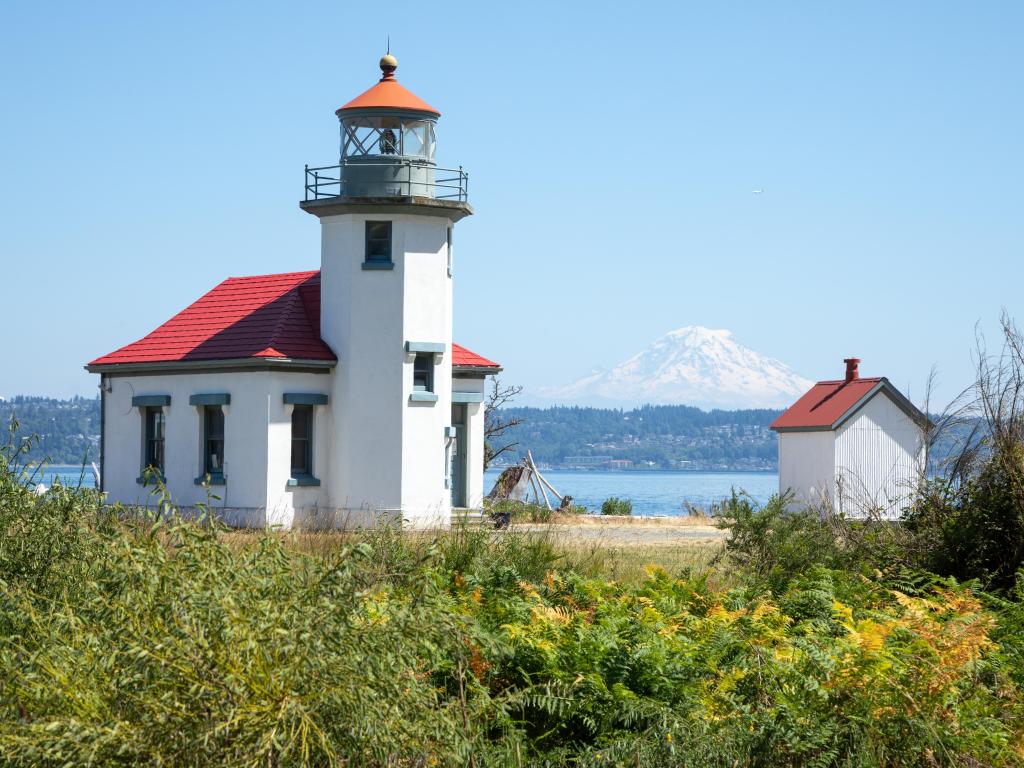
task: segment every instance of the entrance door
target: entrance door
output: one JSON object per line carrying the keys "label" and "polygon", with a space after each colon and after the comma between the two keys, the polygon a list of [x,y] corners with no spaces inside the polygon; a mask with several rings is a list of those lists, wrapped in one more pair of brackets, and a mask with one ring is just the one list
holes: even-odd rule
{"label": "entrance door", "polygon": [[464,507],[466,503],[466,460],[466,439],[467,435],[466,418],[466,404],[453,404],[451,422],[456,432],[456,436],[452,442],[450,454],[451,460],[450,476],[451,480],[451,507]]}

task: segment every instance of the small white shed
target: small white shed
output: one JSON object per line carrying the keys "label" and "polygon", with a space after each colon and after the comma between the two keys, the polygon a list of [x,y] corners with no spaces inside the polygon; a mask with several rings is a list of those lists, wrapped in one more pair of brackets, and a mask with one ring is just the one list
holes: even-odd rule
{"label": "small white shed", "polygon": [[780,493],[791,492],[794,504],[828,508],[853,517],[876,514],[889,518],[898,517],[907,505],[924,472],[926,416],[884,377],[864,378],[859,377],[859,358],[847,358],[845,379],[818,382],[793,405],[774,421],[771,427],[779,436],[778,446]]}

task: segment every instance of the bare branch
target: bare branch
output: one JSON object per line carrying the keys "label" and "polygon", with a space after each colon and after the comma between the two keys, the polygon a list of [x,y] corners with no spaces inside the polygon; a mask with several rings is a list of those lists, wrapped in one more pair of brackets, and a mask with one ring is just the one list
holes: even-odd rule
{"label": "bare branch", "polygon": [[518,442],[512,442],[499,447],[495,446],[494,441],[504,436],[507,430],[512,429],[523,423],[523,419],[512,417],[503,417],[499,411],[517,397],[522,391],[522,386],[502,386],[500,379],[496,377],[491,380],[491,387],[485,403],[485,424],[484,429],[485,443],[484,468],[486,469],[494,459],[518,446]]}

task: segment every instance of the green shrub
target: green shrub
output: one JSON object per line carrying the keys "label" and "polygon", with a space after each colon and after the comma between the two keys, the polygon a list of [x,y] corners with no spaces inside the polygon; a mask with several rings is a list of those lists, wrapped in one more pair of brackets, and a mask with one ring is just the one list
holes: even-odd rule
{"label": "green shrub", "polygon": [[[0,591],[0,766],[120,765],[221,766],[550,766],[764,766],[1012,766],[1021,764],[1024,736],[1024,616],[1015,600],[979,595],[948,580],[907,580],[906,590],[894,588],[892,579],[826,566],[851,561],[842,547],[815,553],[811,544],[828,540],[813,520],[783,515],[780,501],[758,510],[733,497],[734,543],[731,555],[758,576],[732,589],[715,588],[713,578],[676,578],[654,567],[642,583],[618,583],[572,570],[553,537],[464,526],[433,538],[388,529],[347,535],[320,534],[300,552],[300,534],[238,534],[182,520],[115,519],[101,512],[96,495],[67,489],[36,498],[23,479],[0,464],[0,510],[7,528],[44,554],[36,566],[11,543],[4,544]],[[60,533],[74,544],[43,550],[42,538]],[[763,585],[779,576],[773,593]]]}
{"label": "green shrub", "polygon": [[543,505],[529,502],[512,500],[489,501],[486,511],[492,515],[508,513],[513,521],[527,521],[533,523],[546,523],[551,521],[554,512]]}
{"label": "green shrub", "polygon": [[1015,586],[1018,572],[1024,565],[1024,445],[1015,445],[1002,451],[997,451],[984,460],[979,470],[958,482],[936,479],[927,484],[903,522],[914,537],[914,547],[920,566],[936,573],[955,577],[960,580],[978,579],[988,587],[1007,592]]}
{"label": "green shrub", "polygon": [[776,594],[782,593],[792,579],[816,564],[834,567],[847,564],[838,547],[834,531],[814,512],[804,509],[790,509],[790,499],[786,496],[773,496],[764,506],[760,506],[748,496],[734,492],[730,500],[726,502],[721,512],[719,526],[730,531],[725,546],[724,556],[749,577],[762,581]]}
{"label": "green shrub", "polygon": [[620,515],[627,516],[632,514],[632,500],[616,497],[611,497],[602,502],[601,511],[601,515]]}

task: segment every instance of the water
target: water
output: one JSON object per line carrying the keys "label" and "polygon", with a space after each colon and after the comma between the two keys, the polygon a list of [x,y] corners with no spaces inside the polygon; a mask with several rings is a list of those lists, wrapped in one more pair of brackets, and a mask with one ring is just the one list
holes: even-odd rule
{"label": "water", "polygon": [[[559,492],[573,496],[574,503],[586,507],[589,512],[599,512],[603,501],[613,495],[632,500],[634,515],[665,516],[686,514],[684,503],[707,509],[711,504],[729,496],[733,488],[747,492],[755,501],[762,504],[778,491],[778,474],[773,472],[629,471],[598,471],[542,470],[543,475]],[[485,471],[485,492],[489,492],[500,474],[499,469]]]}
{"label": "water", "polygon": [[54,479],[58,477],[63,485],[71,487],[81,486],[90,488],[95,487],[95,481],[91,467],[86,467],[84,471],[80,465],[47,465],[42,472],[35,475],[36,482],[40,481],[49,488],[53,483]]}
{"label": "water", "polygon": [[[599,512],[602,501],[612,496],[629,499],[633,502],[633,514],[659,516],[685,514],[684,502],[704,508],[729,496],[733,488],[745,491],[758,503],[764,503],[778,488],[778,475],[770,472],[624,471],[601,471],[545,470],[543,475],[562,493],[572,495],[576,504],[584,506],[591,512]],[[49,487],[57,476],[65,485],[93,487],[95,481],[90,467],[83,474],[81,466],[70,465],[48,465],[42,477],[42,482]],[[496,469],[485,472],[485,491],[490,491],[500,472]]]}

